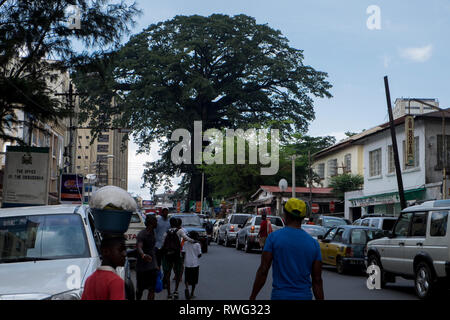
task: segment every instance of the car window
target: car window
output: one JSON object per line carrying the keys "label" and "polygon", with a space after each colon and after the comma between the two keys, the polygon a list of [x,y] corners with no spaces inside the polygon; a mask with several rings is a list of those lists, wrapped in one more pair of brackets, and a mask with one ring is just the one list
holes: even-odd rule
{"label": "car window", "polygon": [[245,227],[247,227],[251,225],[252,223],[253,218],[251,217],[249,217],[246,222],[244,226]]}
{"label": "car window", "polygon": [[137,213],[133,213],[131,217],[130,223],[141,223],[141,219],[139,217]]}
{"label": "car window", "polygon": [[328,233],[326,235],[324,239],[326,240],[330,240],[333,239],[334,236],[336,232],[336,228],[332,228],[334,229],[330,229]]}
{"label": "car window", "polygon": [[333,227],[339,226],[342,225],[347,225],[347,223],[344,219],[330,218],[325,218],[323,223],[324,223],[323,225],[328,228]]}
{"label": "car window", "polygon": [[366,230],[362,229],[353,229],[351,233],[350,243],[355,244],[366,244],[368,240]]}
{"label": "car window", "polygon": [[427,221],[427,213],[423,212],[415,212],[412,219],[410,236],[415,237],[425,237],[426,233]]}
{"label": "car window", "polygon": [[443,237],[446,235],[446,231],[448,222],[448,211],[443,211],[435,212],[437,211],[433,212],[432,213],[431,217],[430,232],[430,236],[435,237]]}
{"label": "car window", "polygon": [[382,230],[392,230],[393,227],[396,221],[396,219],[384,219],[382,225]]}
{"label": "car window", "polygon": [[276,226],[282,227],[283,226],[283,222],[282,222],[281,218],[277,217],[270,217],[269,219],[271,223],[272,224]]}
{"label": "car window", "polygon": [[370,219],[363,219],[360,225],[363,226],[369,226]]}
{"label": "car window", "polygon": [[370,227],[378,228],[379,223],[379,219],[372,219],[371,224],[370,222]]}
{"label": "car window", "polygon": [[398,220],[396,225],[395,226],[394,234],[398,237],[406,237],[408,234],[409,227],[413,214],[411,213],[403,213]]}
{"label": "car window", "polygon": [[335,236],[334,236],[332,241],[335,242],[342,242],[343,236],[343,234],[345,230],[341,228],[339,228],[336,233]]}
{"label": "car window", "polygon": [[60,214],[56,215],[40,215],[0,218],[0,262],[11,261],[27,261],[27,259],[53,259],[74,258],[89,257],[89,249],[85,231],[81,217],[75,214]]}
{"label": "car window", "polygon": [[190,216],[185,215],[187,216],[182,216],[178,217],[182,220],[182,227],[192,226],[196,227],[200,226],[201,228],[202,224],[200,218],[196,215],[188,215]]}
{"label": "car window", "polygon": [[233,224],[242,224],[246,222],[246,220],[250,217],[246,216],[238,215],[233,215],[230,220],[230,223]]}

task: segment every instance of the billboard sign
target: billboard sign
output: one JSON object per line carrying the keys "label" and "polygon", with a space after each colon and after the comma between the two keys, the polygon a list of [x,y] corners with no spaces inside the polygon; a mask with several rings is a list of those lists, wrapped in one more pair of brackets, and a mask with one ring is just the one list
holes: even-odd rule
{"label": "billboard sign", "polygon": [[83,201],[83,176],[74,174],[61,174],[60,193],[60,202],[65,203],[77,203],[81,204]]}
{"label": "billboard sign", "polygon": [[7,146],[6,153],[5,171],[3,183],[3,200],[2,207],[9,207],[33,205],[48,205],[48,199],[49,159],[49,148],[47,147]]}

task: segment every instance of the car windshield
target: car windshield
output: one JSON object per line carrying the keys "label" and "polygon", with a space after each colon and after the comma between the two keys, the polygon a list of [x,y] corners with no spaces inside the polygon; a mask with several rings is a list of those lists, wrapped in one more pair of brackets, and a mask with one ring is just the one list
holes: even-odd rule
{"label": "car windshield", "polygon": [[86,236],[80,216],[75,214],[62,214],[58,215],[43,215],[21,216],[0,218],[0,263],[41,260],[76,258],[89,257],[89,249]]}
{"label": "car windshield", "polygon": [[133,213],[131,217],[130,223],[140,223],[141,221],[138,215],[138,213]]}
{"label": "car windshield", "polygon": [[244,224],[247,220],[249,217],[250,216],[242,215],[234,215],[231,217],[230,224]]}
{"label": "car windshield", "polygon": [[203,226],[199,217],[195,215],[191,215],[189,216],[182,216],[178,217],[182,220],[182,227],[190,226],[201,227]]}
{"label": "car windshield", "polygon": [[[281,218],[277,217],[268,217],[270,221],[273,225],[282,227],[283,226],[283,222],[282,222]],[[262,220],[261,216],[257,216],[255,219],[255,225],[258,226],[260,225]]]}
{"label": "car windshield", "polygon": [[332,218],[325,218],[323,223],[325,227],[330,228],[342,225],[346,225],[348,224],[344,219]]}
{"label": "car windshield", "polygon": [[312,236],[324,235],[325,231],[321,228],[316,226],[310,225],[302,225],[302,229]]}

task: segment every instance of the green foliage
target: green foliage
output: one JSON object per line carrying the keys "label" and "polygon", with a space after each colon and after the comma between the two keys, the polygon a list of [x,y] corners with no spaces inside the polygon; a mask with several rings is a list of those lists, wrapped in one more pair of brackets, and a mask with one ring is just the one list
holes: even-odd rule
{"label": "green foliage", "polygon": [[[77,86],[87,97],[82,103],[85,116],[94,120],[90,125],[99,129],[111,123],[133,129],[133,135],[142,152],[148,152],[153,141],[161,142],[161,160],[147,163],[143,181],[152,191],[168,181],[165,177],[179,174],[198,175],[198,170],[192,165],[174,165],[170,160],[170,153],[174,143],[167,140],[175,129],[184,128],[193,133],[193,121],[202,120],[204,129],[240,128],[245,129],[255,126],[268,126],[281,129],[281,138],[285,141],[290,138],[293,131],[306,133],[309,121],[314,120],[313,97],[331,97],[329,91],[331,84],[326,81],[327,74],[304,64],[302,50],[290,47],[287,40],[280,32],[265,25],[257,24],[254,18],[244,15],[231,16],[214,14],[208,17],[198,16],[177,16],[170,20],[151,25],[142,32],[136,35],[114,55],[92,61],[91,70],[81,70]],[[198,178],[192,177],[190,195],[200,189]],[[109,103],[112,94],[116,97],[114,108]],[[83,75],[89,74],[89,80]]]}
{"label": "green foliage", "polygon": [[[309,176],[308,150],[312,154],[335,143],[335,138],[331,136],[321,137],[315,137],[295,135],[296,143],[281,146],[279,157],[279,170],[277,174],[272,176],[264,176],[260,175],[261,164],[252,165],[248,163],[248,153],[246,153],[246,164],[225,164],[221,165],[217,164],[203,166],[208,179],[208,183],[212,186],[212,195],[220,198],[224,198],[240,194],[248,199],[262,185],[272,185],[277,186],[281,178],[285,178],[290,186],[292,183],[292,161],[289,157],[295,153],[298,157],[295,162],[296,174],[296,186],[306,186]],[[311,179],[319,183],[317,176],[313,171]],[[235,147],[235,156],[236,154],[236,145]]]}
{"label": "green foliage", "polygon": [[[134,4],[129,5],[124,1],[90,0],[0,0],[0,119],[1,125],[0,138],[7,140],[17,140],[4,130],[10,126],[22,123],[16,116],[14,109],[21,108],[35,120],[54,121],[67,116],[72,111],[67,108],[64,100],[55,99],[50,84],[56,82],[58,73],[66,71],[75,66],[85,63],[90,55],[86,52],[77,52],[75,42],[92,52],[99,51],[105,52],[113,49],[120,40],[123,35],[129,32],[129,26],[133,24],[133,16],[139,13]],[[76,5],[80,8],[81,29],[70,30],[67,26],[68,19],[66,12],[69,5]]]}
{"label": "green foliage", "polygon": [[361,189],[364,183],[364,177],[360,174],[355,175],[348,173],[338,175],[332,178],[330,182],[329,187],[333,188],[334,191],[339,198],[343,200],[345,192],[357,190]]}

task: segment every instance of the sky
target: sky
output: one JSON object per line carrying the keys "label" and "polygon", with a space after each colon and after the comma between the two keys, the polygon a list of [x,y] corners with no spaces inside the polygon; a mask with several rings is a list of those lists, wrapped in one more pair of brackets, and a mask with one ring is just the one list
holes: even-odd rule
{"label": "sky", "polygon": [[[441,107],[450,107],[450,94],[448,78],[450,74],[450,62],[447,55],[450,50],[449,32],[450,28],[450,1],[446,0],[345,0],[341,1],[331,0],[244,0],[210,1],[198,0],[183,1],[179,0],[150,1],[138,0],[137,5],[144,12],[137,20],[133,33],[138,33],[152,24],[170,19],[177,15],[199,15],[208,16],[214,13],[233,15],[244,14],[254,17],[257,22],[281,31],[289,40],[292,47],[304,50],[304,64],[328,73],[328,81],[334,86],[330,91],[333,97],[329,99],[314,99],[315,120],[310,123],[308,134],[312,136],[334,135],[340,141],[346,131],[358,132],[388,121],[386,100],[383,77],[388,76],[392,102],[401,97],[438,98]],[[139,189],[142,183],[143,163],[158,158],[156,144],[150,155],[135,156],[136,144],[129,143],[129,190],[146,198],[150,197],[147,189]],[[380,19],[376,19],[372,6],[377,6]],[[172,180],[176,185],[181,179],[176,178]]]}

